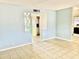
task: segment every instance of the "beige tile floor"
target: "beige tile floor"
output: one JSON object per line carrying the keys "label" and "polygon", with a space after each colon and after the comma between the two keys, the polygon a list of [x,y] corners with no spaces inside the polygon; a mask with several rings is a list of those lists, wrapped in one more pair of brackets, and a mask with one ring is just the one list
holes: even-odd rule
{"label": "beige tile floor", "polygon": [[16,48],[2,52],[0,52],[0,59],[79,59],[79,41],[78,43],[79,39],[78,41],[79,38],[77,37],[73,37],[73,41],[71,42],[66,41],[57,39],[52,39],[47,41],[41,42],[35,42],[32,44],[17,48]]}

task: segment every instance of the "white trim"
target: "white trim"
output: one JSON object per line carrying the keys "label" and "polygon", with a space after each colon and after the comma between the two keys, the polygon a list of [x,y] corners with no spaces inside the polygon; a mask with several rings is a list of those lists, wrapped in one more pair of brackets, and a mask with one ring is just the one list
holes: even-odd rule
{"label": "white trim", "polygon": [[42,39],[42,41],[52,40],[50,39],[57,39],[55,38],[62,40],[68,41],[72,41],[72,39],[67,39],[60,37],[50,37],[52,38]]}
{"label": "white trim", "polygon": [[60,37],[55,37],[58,39],[68,41],[72,41],[72,39],[67,39]]}
{"label": "white trim", "polygon": [[25,43],[27,44],[23,44],[11,47],[2,49],[0,49],[0,52],[8,50],[15,48],[22,47],[23,46],[33,44],[31,43]]}
{"label": "white trim", "polygon": [[[31,43],[25,43],[27,44],[23,44],[11,47],[2,49],[0,49],[0,52],[8,50],[15,48],[22,47],[23,46],[33,44]],[[50,39],[57,39],[55,38],[62,40],[68,41],[72,41],[70,38],[69,40],[61,37],[50,37],[52,38],[42,39],[42,41],[52,40]]]}
{"label": "white trim", "polygon": [[57,37],[50,37],[52,38],[42,39],[42,41],[52,40],[50,39],[55,39]]}

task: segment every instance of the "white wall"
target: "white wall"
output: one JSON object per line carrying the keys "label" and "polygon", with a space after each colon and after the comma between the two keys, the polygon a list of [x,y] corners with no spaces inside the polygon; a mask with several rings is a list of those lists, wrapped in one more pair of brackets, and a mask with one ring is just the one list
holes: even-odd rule
{"label": "white wall", "polygon": [[58,10],[56,12],[56,26],[57,32],[56,30],[57,37],[63,38],[66,39],[71,39],[72,33],[72,8],[68,8],[64,9]]}
{"label": "white wall", "polygon": [[[25,32],[24,29],[24,12],[26,11],[27,13],[28,9],[27,11],[27,7],[20,6],[7,4],[0,4],[0,49],[8,48],[11,47],[23,44],[32,43],[32,35],[31,31],[29,31]],[[53,37],[57,36],[56,35],[56,30],[55,32],[56,28],[56,25],[55,27],[56,21],[56,12],[54,11],[46,10],[48,11],[43,10],[47,13],[47,28],[48,29],[44,30],[43,29],[42,36],[43,34],[42,39],[47,39]]]}
{"label": "white wall", "polygon": [[[0,49],[8,48],[14,46],[23,44],[32,43],[32,35],[31,31],[29,31],[25,32],[24,29],[24,11],[28,11],[26,7],[13,5],[6,5],[8,4],[4,5],[1,4],[0,7]],[[56,33],[58,37],[67,38],[65,39],[70,39],[71,33],[71,20],[72,22],[71,17],[71,8],[68,9],[60,10],[56,11],[58,12],[51,10],[44,11],[47,13],[47,29],[43,30],[42,33],[42,39],[44,40],[48,40],[50,38],[54,38],[56,37]],[[57,34],[56,32],[57,29]]]}
{"label": "white wall", "polygon": [[43,40],[47,40],[51,38],[55,38],[56,36],[56,11],[52,11],[51,10],[47,11],[47,29],[42,31],[42,38]]}
{"label": "white wall", "polygon": [[48,16],[47,23],[47,29],[42,32],[43,33],[42,38],[45,40],[49,40],[47,39],[58,37],[63,39],[64,41],[64,39],[69,40],[71,39],[72,35],[72,8],[67,8],[63,9],[54,11],[49,11],[47,12]]}
{"label": "white wall", "polygon": [[28,10],[26,8],[26,7],[17,6],[9,5],[0,5],[0,49],[8,48],[14,46],[24,44],[31,43],[32,41],[31,31],[25,32],[24,31],[24,14],[23,16],[24,11]]}

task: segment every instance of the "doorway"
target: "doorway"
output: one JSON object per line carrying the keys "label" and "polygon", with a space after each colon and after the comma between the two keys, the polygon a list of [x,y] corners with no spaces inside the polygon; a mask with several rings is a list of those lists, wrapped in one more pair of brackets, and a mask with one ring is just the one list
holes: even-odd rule
{"label": "doorway", "polygon": [[41,18],[40,13],[31,13],[32,21],[32,42],[40,42],[41,40],[41,32],[40,27],[41,29],[40,25],[40,22]]}

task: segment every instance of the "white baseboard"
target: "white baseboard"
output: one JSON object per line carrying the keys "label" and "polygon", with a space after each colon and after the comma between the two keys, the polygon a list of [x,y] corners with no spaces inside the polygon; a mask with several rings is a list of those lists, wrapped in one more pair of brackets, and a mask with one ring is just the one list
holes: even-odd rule
{"label": "white baseboard", "polygon": [[42,41],[52,40],[50,39],[55,39],[57,37],[50,37],[52,38],[42,39]]}
{"label": "white baseboard", "polygon": [[[10,48],[0,49],[0,52],[9,50],[15,48],[22,47],[23,46],[33,44],[31,43],[25,43],[27,44],[23,44],[11,47]],[[67,40],[69,39],[65,39],[60,37],[50,37],[52,38],[42,39],[42,41],[52,40],[50,39],[55,39],[55,38],[67,41],[73,41],[71,39]]]}
{"label": "white baseboard", "polygon": [[55,38],[62,40],[68,41],[72,41],[72,39],[67,39],[60,37],[50,37],[52,38],[42,39],[42,41],[52,40],[50,39],[57,39]]}
{"label": "white baseboard", "polygon": [[27,44],[23,44],[11,47],[2,49],[0,49],[0,52],[9,50],[15,48],[22,47],[23,46],[33,44],[31,43],[25,43]]}
{"label": "white baseboard", "polygon": [[72,39],[67,39],[60,37],[55,37],[58,39],[68,41],[72,41]]}

